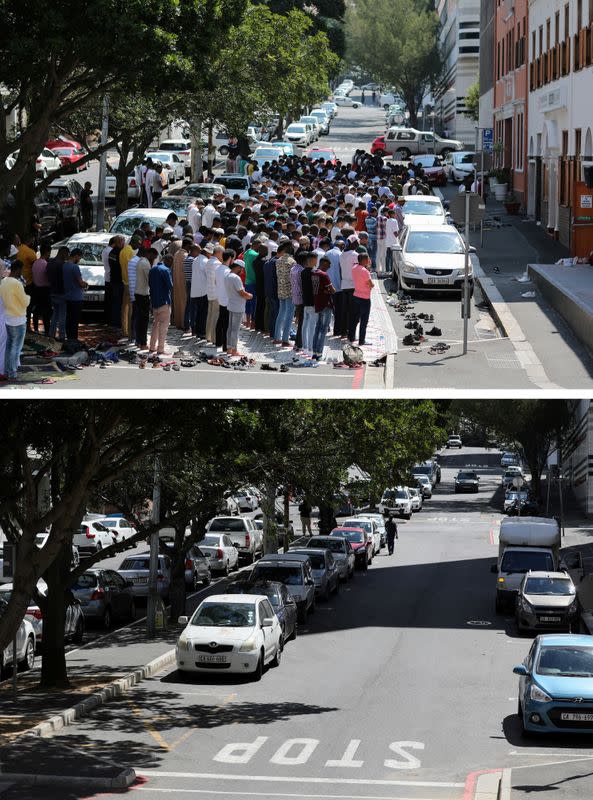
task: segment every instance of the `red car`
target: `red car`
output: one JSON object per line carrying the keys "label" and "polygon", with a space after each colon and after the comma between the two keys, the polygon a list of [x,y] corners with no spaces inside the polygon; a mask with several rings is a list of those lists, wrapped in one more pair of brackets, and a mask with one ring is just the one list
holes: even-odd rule
{"label": "red car", "polygon": [[385,145],[385,135],[380,136],[376,137],[371,146],[371,154],[376,154],[382,156],[386,154]]}
{"label": "red car", "polygon": [[80,148],[67,143],[63,143],[58,146],[53,146],[50,148],[60,159],[63,166],[71,166],[73,171],[80,171],[86,169],[88,166],[88,161],[79,167],[77,164],[86,154],[86,152]]}
{"label": "red car", "polygon": [[326,163],[329,162],[334,165],[336,164],[337,158],[334,150],[330,148],[310,148],[304,153],[305,157],[314,160],[319,160],[323,159]]}
{"label": "red car", "polygon": [[331,531],[330,536],[340,537],[348,540],[350,543],[355,556],[355,566],[366,571],[368,567],[372,562],[373,554],[373,543],[367,536],[366,532],[362,528],[350,527],[337,527]]}
{"label": "red car", "polygon": [[426,178],[429,184],[439,186],[447,186],[447,176],[440,158],[435,155],[426,154],[424,155],[415,156],[411,159],[414,164],[422,167]]}

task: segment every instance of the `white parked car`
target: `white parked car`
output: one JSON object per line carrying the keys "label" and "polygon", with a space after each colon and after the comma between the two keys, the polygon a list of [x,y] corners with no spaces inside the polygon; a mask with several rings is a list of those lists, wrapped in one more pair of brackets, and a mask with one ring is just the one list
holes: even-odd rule
{"label": "white parked car", "polygon": [[460,435],[450,435],[446,443],[446,449],[455,448],[462,449],[462,441]]}
{"label": "white parked car", "polygon": [[291,123],[287,128],[284,135],[287,140],[293,144],[302,147],[307,147],[312,142],[311,129],[304,123]]}
{"label": "white parked car", "polygon": [[322,108],[315,108],[310,112],[310,116],[317,118],[320,124],[320,135],[328,135],[330,131],[330,127],[331,117],[329,113],[326,109]]}
{"label": "white parked car", "polygon": [[80,554],[93,554],[117,542],[117,537],[115,533],[100,521],[96,520],[87,521],[83,520],[79,529],[73,536],[72,543],[77,546]]}
{"label": "white parked car", "polygon": [[342,96],[334,93],[332,100],[336,105],[344,107],[349,107],[357,109],[361,106],[361,103],[347,96]]}
{"label": "white parked car", "polygon": [[344,527],[362,527],[372,540],[373,548],[373,556],[380,552],[382,548],[382,540],[380,530],[375,520],[370,517],[367,517],[363,515],[356,515],[356,517],[350,518],[340,524]]}
{"label": "white parked car", "polygon": [[221,185],[225,188],[226,192],[231,199],[236,195],[242,200],[248,200],[250,196],[251,181],[250,177],[236,173],[224,173],[216,177],[217,184]]}
{"label": "white parked car", "polygon": [[279,666],[283,650],[282,627],[267,597],[261,595],[222,594],[211,596],[201,602],[191,618],[182,615],[178,621],[185,626],[177,642],[176,651],[177,668],[181,672],[225,672],[251,674],[254,680],[260,680],[265,665]]}
{"label": "white parked car", "polygon": [[[35,169],[37,177],[46,178],[50,173],[61,169],[62,163],[58,155],[48,148],[44,147],[36,160],[36,165]],[[6,165],[8,169],[12,169],[20,151],[16,150],[6,158]]]}
{"label": "white parked car", "polygon": [[427,474],[421,473],[417,473],[413,475],[414,479],[418,482],[419,488],[421,492],[424,499],[429,499],[432,497],[433,485],[431,480]]}
{"label": "white parked car", "polygon": [[[462,292],[464,280],[465,250],[463,239],[455,227],[451,225],[415,225],[405,228],[400,238],[400,243],[394,247],[393,280],[397,287],[407,292],[418,290],[429,290]],[[472,261],[477,261],[475,248],[470,247],[469,279],[470,283],[470,293],[473,288],[473,268]]]}
{"label": "white parked car", "polygon": [[447,223],[447,216],[442,202],[439,197],[431,195],[409,195],[405,197],[405,202],[403,207],[404,213],[404,219],[406,227],[415,227],[421,225],[439,226]]}
{"label": "white parked car", "polygon": [[136,534],[136,529],[132,522],[128,521],[125,517],[117,515],[108,515],[99,521],[108,528],[112,530],[116,537],[118,542],[129,538]]}
{"label": "white parked car", "polygon": [[330,115],[333,118],[337,116],[339,112],[338,113],[338,108],[336,103],[331,101],[326,101],[321,104],[321,107],[327,111]]}
{"label": "white parked car", "polygon": [[164,152],[165,151],[150,151],[145,154],[145,158],[151,158],[153,162],[159,161],[169,173],[169,183],[175,183],[184,180],[185,176],[185,162],[184,158],[179,156],[175,153],[171,152]]}
{"label": "white parked car", "polygon": [[166,139],[161,142],[158,149],[159,152],[167,152],[174,153],[184,161],[186,174],[190,174],[191,164],[191,142],[187,139]]}
{"label": "white parked car", "polygon": [[443,166],[449,180],[454,183],[459,183],[465,180],[471,173],[475,171],[475,163],[476,155],[474,152],[461,150],[456,152],[451,152],[445,157]]}
{"label": "white parked car", "polygon": [[412,515],[412,501],[407,487],[399,486],[385,489],[378,507],[381,514],[392,511],[409,520]]}
{"label": "white parked car", "polygon": [[303,115],[297,122],[311,125],[313,129],[313,134],[315,142],[320,136],[321,134],[321,124],[318,118],[312,115]]}
{"label": "white parked car", "polygon": [[415,512],[422,510],[423,504],[423,496],[420,489],[416,487],[407,487],[411,497],[412,503],[412,511]]}
{"label": "white parked car", "polygon": [[[136,171],[129,175],[127,179],[128,192],[127,192],[129,200],[139,200],[141,196],[141,187],[138,173]],[[108,172],[105,179],[105,196],[109,198],[115,198],[116,192],[116,177]]]}
{"label": "white parked car", "polygon": [[207,533],[202,540],[198,542],[200,549],[204,554],[208,560],[211,572],[216,572],[228,575],[231,570],[235,570],[238,566],[239,560],[239,551],[233,544],[229,535],[216,533]]}
{"label": "white parked car", "polygon": [[[30,622],[25,617],[21,622],[17,631],[17,660],[18,664],[22,669],[27,670],[33,668],[35,660],[36,644],[35,632]],[[12,641],[2,650],[0,650],[0,677],[2,677],[6,667],[12,664],[13,660],[13,643]],[[8,601],[0,597],[0,619],[5,615],[8,604]]]}
{"label": "white parked car", "polygon": [[248,512],[256,510],[259,506],[259,498],[249,490],[245,489],[246,490],[240,490],[234,493],[231,497],[234,501],[241,512],[245,511]]}
{"label": "white parked car", "polygon": [[167,218],[171,212],[169,208],[130,208],[116,217],[111,226],[109,231],[110,235],[121,234],[125,236],[131,236],[134,232],[144,222],[149,222],[153,230],[156,226],[165,224]]}

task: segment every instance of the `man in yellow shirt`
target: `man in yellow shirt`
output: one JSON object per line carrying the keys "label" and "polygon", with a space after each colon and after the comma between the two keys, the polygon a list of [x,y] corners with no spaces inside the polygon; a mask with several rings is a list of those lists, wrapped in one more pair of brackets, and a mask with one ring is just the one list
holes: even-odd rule
{"label": "man in yellow shirt", "polygon": [[136,237],[133,237],[130,242],[123,247],[119,255],[120,266],[123,284],[123,292],[121,314],[121,325],[123,337],[130,338],[131,322],[131,312],[132,308],[130,300],[128,270],[128,264],[131,258],[136,255],[140,242]]}
{"label": "man in yellow shirt", "polygon": [[[37,259],[37,255],[35,247],[35,236],[29,235],[17,246],[17,258],[21,261],[23,266],[22,271],[22,275],[26,284],[26,292],[31,298],[33,291],[33,278],[32,265]],[[31,328],[30,321],[32,308],[30,304],[26,313],[26,321],[27,329]]]}
{"label": "man in yellow shirt", "polygon": [[20,364],[20,357],[26,333],[26,315],[31,299],[25,292],[21,279],[23,268],[22,262],[17,259],[11,264],[9,277],[4,278],[0,284],[0,296],[4,309],[4,317],[7,339],[6,344],[5,361],[3,372],[9,380],[15,380],[17,376],[17,371]]}

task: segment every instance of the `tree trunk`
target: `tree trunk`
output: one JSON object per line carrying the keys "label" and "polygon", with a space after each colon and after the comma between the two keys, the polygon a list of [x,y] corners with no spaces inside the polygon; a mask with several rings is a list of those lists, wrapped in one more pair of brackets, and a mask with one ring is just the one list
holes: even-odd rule
{"label": "tree trunk", "polygon": [[70,684],[68,678],[65,656],[65,621],[67,598],[71,598],[71,593],[66,587],[71,564],[72,552],[71,543],[65,542],[56,558],[44,574],[44,579],[47,584],[47,601],[43,610],[42,662],[40,687],[44,689],[57,689],[68,688]]}
{"label": "tree trunk", "polygon": [[319,504],[319,527],[320,535],[329,535],[333,527],[334,513],[333,505],[325,501],[321,501]]}
{"label": "tree trunk", "polygon": [[15,205],[14,222],[15,232],[24,240],[29,234],[34,233],[32,223],[33,224],[35,184],[35,163],[33,162],[28,166],[27,171],[23,177],[17,184],[15,190]]}
{"label": "tree trunk", "polygon": [[275,553],[278,551],[278,543],[275,502],[276,496],[276,483],[268,479],[265,484],[261,507],[264,519],[264,554]]}
{"label": "tree trunk", "polygon": [[284,537],[284,552],[288,552],[289,548],[289,537],[290,519],[289,510],[290,488],[288,486],[284,488],[283,501],[283,522],[285,534]]}
{"label": "tree trunk", "polygon": [[207,146],[208,150],[208,179],[210,180],[211,175],[213,174],[213,170],[215,161],[215,152],[213,132],[213,124],[211,121],[208,126],[208,142]]}
{"label": "tree trunk", "polygon": [[186,592],[185,575],[185,553],[183,545],[185,536],[185,523],[182,527],[176,528],[174,553],[172,558],[171,569],[170,602],[170,621],[175,623],[179,616],[185,615]]}
{"label": "tree trunk", "polygon": [[190,125],[191,155],[191,182],[202,182],[203,177],[202,144],[201,145],[202,127],[202,120],[198,117]]}

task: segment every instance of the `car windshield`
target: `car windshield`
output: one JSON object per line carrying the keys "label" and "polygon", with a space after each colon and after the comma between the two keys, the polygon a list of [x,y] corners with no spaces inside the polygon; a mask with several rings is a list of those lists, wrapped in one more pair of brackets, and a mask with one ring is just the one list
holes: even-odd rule
{"label": "car windshield", "polygon": [[406,197],[406,202],[404,206],[404,210],[405,214],[416,215],[442,216],[444,214],[442,206],[438,203],[434,203],[420,200],[418,201],[409,201]]}
{"label": "car windshield", "polygon": [[372,531],[372,523],[369,521],[358,519],[352,519],[348,520],[345,520],[343,524],[347,527],[358,527],[369,533]]}
{"label": "car windshield", "polygon": [[270,158],[275,159],[282,155],[282,148],[271,148],[257,148],[254,157],[259,158]]}
{"label": "car windshield", "polygon": [[406,491],[402,490],[398,490],[396,493],[396,498],[399,499],[407,499],[408,496]]}
{"label": "car windshield", "polygon": [[335,535],[348,540],[352,543],[360,543],[364,542],[364,533],[361,531],[347,531],[339,529],[336,529],[335,534],[333,531],[331,535]]}
{"label": "car windshield", "polygon": [[393,490],[386,490],[383,494],[383,500],[387,500],[392,499],[395,497],[395,491]]}
{"label": "car windshield", "polygon": [[170,209],[185,214],[192,198],[185,196],[167,196],[160,198],[154,202],[153,207]]}
{"label": "car windshield", "polygon": [[124,560],[119,569],[124,570],[149,571],[149,559],[132,558],[129,558]]}
{"label": "car windshield", "polygon": [[457,232],[439,231],[422,231],[412,230],[407,240],[406,249],[408,253],[460,254],[464,253],[463,241]]}
{"label": "car windshield", "polygon": [[168,153],[160,152],[155,152],[151,153],[147,153],[145,158],[150,158],[154,161],[159,161],[164,163],[168,163],[172,161],[172,154]]}
{"label": "car windshield", "polygon": [[148,218],[141,214],[122,215],[115,220],[109,232],[113,234],[117,233],[130,236],[140,227],[143,222],[149,222],[154,225],[164,224],[166,218],[169,212],[165,209],[163,209],[162,215],[157,218],[153,217]]}
{"label": "car windshield", "polygon": [[330,537],[325,539],[310,539],[308,543],[308,548],[314,548],[329,549],[332,553],[343,552],[344,548],[344,544],[335,538],[335,540]]}
{"label": "car windshield", "polygon": [[[182,188],[183,194],[195,198],[206,199],[212,197],[213,194],[222,193],[222,185],[212,186],[210,185],[206,186],[194,184],[190,184]],[[168,195],[169,198],[172,195]]]}
{"label": "car windshield", "polygon": [[537,663],[536,672],[541,675],[556,675],[570,677],[593,677],[593,647],[579,647],[567,645],[561,646],[543,646],[540,651]]}
{"label": "car windshield", "polygon": [[461,155],[456,156],[457,163],[468,164],[472,164],[476,155],[472,153],[467,154]]}
{"label": "car windshield", "polygon": [[429,476],[432,472],[432,467],[427,465],[420,465],[414,467],[414,475],[424,475]]}
{"label": "car windshield", "polygon": [[309,156],[311,158],[314,160],[318,160],[322,159],[327,160],[333,160],[334,155],[331,151],[325,150],[317,150],[311,152]]}
{"label": "car windshield", "polygon": [[259,563],[254,570],[254,577],[262,578],[269,581],[277,581],[289,586],[294,585],[302,585],[303,581],[303,573],[300,566],[265,564]]}
{"label": "car windshield", "polygon": [[97,243],[81,242],[75,241],[71,246],[82,250],[82,255],[79,266],[82,268],[83,265],[94,266],[99,266],[103,267],[102,252],[106,245],[106,243]]}
{"label": "car windshield", "polygon": [[524,573],[530,571],[552,571],[554,566],[551,554],[544,552],[537,552],[515,551],[511,550],[505,552],[501,565],[501,571],[507,573]]}
{"label": "car windshield", "polygon": [[317,570],[321,570],[325,569],[325,558],[323,554],[307,553],[312,565],[312,569]]}
{"label": "car windshield", "polygon": [[432,156],[425,156],[425,157],[414,158],[414,163],[426,168],[437,167],[442,166],[439,158]]}
{"label": "car windshield", "polygon": [[287,133],[303,133],[307,130],[306,129],[305,125],[290,125],[287,129]]}
{"label": "car windshield", "polygon": [[242,518],[222,518],[220,519],[213,519],[209,527],[209,531],[214,532],[220,531],[231,532],[245,532],[245,524]]}
{"label": "car windshield", "polygon": [[74,152],[73,148],[53,148],[52,152],[57,155],[63,155],[67,156],[72,154]]}
{"label": "car windshield", "polygon": [[571,595],[575,594],[575,588],[571,580],[559,578],[528,578],[525,583],[524,594],[550,595]]}
{"label": "car windshield", "polygon": [[200,541],[200,545],[214,547],[220,546],[220,537],[217,535],[207,535]]}
{"label": "car windshield", "polygon": [[218,627],[253,627],[255,623],[255,614],[256,606],[253,604],[242,603],[204,602],[197,610],[189,623],[193,626]]}
{"label": "car windshield", "polygon": [[459,472],[458,477],[459,479],[470,480],[476,480],[478,475],[474,472]]}
{"label": "car windshield", "polygon": [[240,190],[248,188],[248,182],[245,178],[235,177],[229,177],[219,176],[218,179],[221,185],[225,186],[228,190]]}
{"label": "car windshield", "polygon": [[161,151],[172,151],[174,152],[188,150],[190,149],[190,142],[161,142]]}
{"label": "car windshield", "polygon": [[98,579],[96,575],[92,573],[84,573],[78,576],[72,585],[72,589],[77,590],[87,589],[96,587],[98,583]]}
{"label": "car windshield", "polygon": [[423,474],[414,474],[414,476],[418,483],[423,484],[430,484],[430,481],[427,475]]}

